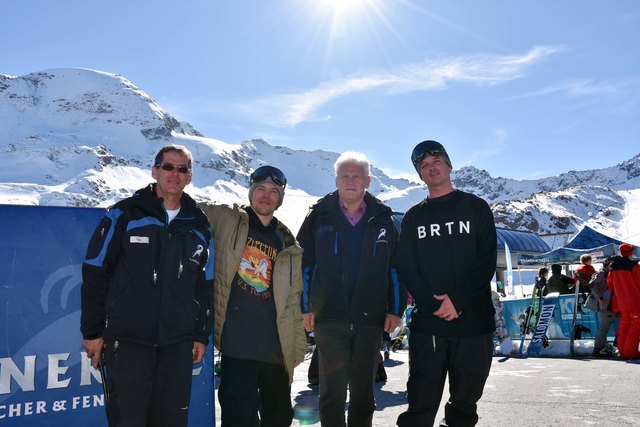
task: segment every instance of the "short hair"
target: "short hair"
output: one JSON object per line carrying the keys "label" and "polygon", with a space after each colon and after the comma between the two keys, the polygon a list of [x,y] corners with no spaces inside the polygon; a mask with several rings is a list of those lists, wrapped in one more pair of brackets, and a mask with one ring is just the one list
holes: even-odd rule
{"label": "short hair", "polygon": [[366,156],[362,153],[349,151],[344,153],[339,156],[334,165],[335,176],[338,176],[338,172],[341,166],[345,164],[355,164],[361,167],[365,173],[365,177],[370,177],[370,164]]}
{"label": "short hair", "polygon": [[538,277],[542,277],[548,273],[550,271],[545,267],[541,267],[538,271]]}
{"label": "short hair", "polygon": [[154,164],[155,167],[159,167],[163,161],[164,153],[172,151],[175,151],[185,156],[188,162],[187,166],[191,171],[192,165],[193,157],[191,153],[185,146],[176,144],[169,144],[164,146],[160,149],[155,157]]}
{"label": "short hair", "polygon": [[580,262],[583,264],[587,264],[587,263],[592,261],[592,256],[588,254],[584,254],[580,256]]}

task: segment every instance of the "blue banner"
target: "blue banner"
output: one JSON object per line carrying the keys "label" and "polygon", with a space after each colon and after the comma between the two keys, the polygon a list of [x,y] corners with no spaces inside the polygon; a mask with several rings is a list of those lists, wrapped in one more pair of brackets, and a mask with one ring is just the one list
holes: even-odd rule
{"label": "blue banner", "polygon": [[[79,330],[80,320],[80,305],[81,267],[89,239],[105,211],[101,209],[1,205],[0,213],[0,323],[0,425],[24,426],[44,425],[54,427],[81,426],[107,426],[100,373],[93,369],[82,347],[82,337]],[[189,414],[189,426],[213,426],[215,422],[214,410],[213,351],[209,344],[203,363],[194,366],[192,393]]]}
{"label": "blue banner", "polygon": [[[558,339],[567,340],[571,338],[572,322],[575,303],[575,297],[572,293],[565,295],[560,295],[557,301],[546,335],[549,340]],[[512,339],[519,339],[521,335],[520,325],[526,316],[526,311],[531,302],[531,298],[510,299],[501,301],[503,308],[504,315],[509,335]],[[582,306],[582,312],[577,313],[577,323],[584,327],[588,328],[590,332],[582,332],[582,339],[594,338],[599,326],[599,318],[596,312],[592,311]],[[610,329],[608,338],[613,339],[613,331],[617,330],[617,325],[618,319]]]}

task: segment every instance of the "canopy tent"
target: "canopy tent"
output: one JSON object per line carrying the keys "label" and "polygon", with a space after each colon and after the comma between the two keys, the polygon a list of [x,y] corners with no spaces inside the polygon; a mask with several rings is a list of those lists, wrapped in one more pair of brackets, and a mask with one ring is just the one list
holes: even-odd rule
{"label": "canopy tent", "polygon": [[579,249],[586,249],[611,244],[619,245],[625,242],[623,242],[605,235],[593,229],[588,226],[584,226],[579,232],[572,237],[570,241],[563,246],[564,248]]}
{"label": "canopy tent", "polygon": [[[537,266],[549,264],[578,264],[580,261],[580,256],[584,254],[588,254],[592,256],[594,263],[602,262],[607,258],[614,255],[619,254],[618,247],[622,242],[598,232],[585,225],[567,244],[560,248],[545,253],[534,255],[520,254],[517,263],[520,266]],[[640,248],[635,247],[634,258],[640,258]]]}
{"label": "canopy tent", "polygon": [[549,251],[550,248],[545,241],[540,238],[537,234],[530,232],[518,230],[514,230],[497,227],[497,248],[504,251],[506,242],[511,252],[522,253],[543,253]]}

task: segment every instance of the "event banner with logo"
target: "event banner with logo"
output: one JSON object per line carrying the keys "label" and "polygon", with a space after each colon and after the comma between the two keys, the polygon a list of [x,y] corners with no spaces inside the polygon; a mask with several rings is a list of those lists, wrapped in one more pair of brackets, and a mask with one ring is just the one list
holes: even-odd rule
{"label": "event banner with logo", "polygon": [[[103,390],[99,371],[93,369],[81,346],[80,321],[80,305],[81,267],[89,238],[104,213],[103,209],[0,205],[0,425],[21,426],[106,426]],[[189,412],[189,426],[214,426],[213,351],[209,344],[204,362],[194,366],[192,394]]]}
{"label": "event banner with logo", "polygon": [[[547,331],[547,337],[550,339],[571,339],[572,324],[575,302],[575,297],[572,293],[568,295],[560,295],[557,303]],[[510,338],[521,338],[520,326],[524,321],[528,307],[531,303],[531,298],[520,298],[518,299],[508,299],[502,301],[505,319],[507,326]],[[599,326],[599,318],[597,313],[590,310],[583,306],[576,316],[576,323],[580,325],[584,328],[581,335],[582,339],[594,339]],[[613,340],[613,331],[617,329],[617,319],[609,332],[609,338]]]}

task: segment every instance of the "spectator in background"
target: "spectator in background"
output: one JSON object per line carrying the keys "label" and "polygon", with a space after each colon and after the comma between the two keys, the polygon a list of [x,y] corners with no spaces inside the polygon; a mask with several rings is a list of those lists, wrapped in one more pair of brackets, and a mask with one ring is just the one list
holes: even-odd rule
{"label": "spectator in background", "polygon": [[551,264],[551,275],[547,281],[547,287],[548,293],[558,292],[561,294],[570,294],[575,282],[574,279],[562,274],[562,266],[558,264]]}
{"label": "spectator in background", "polygon": [[537,295],[545,295],[548,293],[547,286],[547,279],[549,271],[546,267],[542,267],[538,270],[538,274],[536,278],[535,291],[537,290]]}
{"label": "spectator in background", "polygon": [[592,277],[596,272],[595,268],[591,265],[592,261],[591,255],[583,254],[580,258],[581,265],[575,270],[576,274],[576,283],[580,282],[579,283],[581,292],[590,292],[590,289],[588,285]]}
{"label": "spectator in background", "polygon": [[593,355],[597,357],[609,356],[613,356],[613,350],[607,346],[607,336],[610,328],[616,318],[616,314],[612,312],[612,304],[611,291],[608,286],[607,281],[608,274],[611,267],[611,259],[607,259],[603,264],[601,271],[597,273],[589,283],[589,287],[591,291],[589,298],[595,298],[597,302],[597,307],[593,307],[597,310],[599,321],[599,327],[595,337]]}
{"label": "spectator in background", "polygon": [[608,284],[613,293],[613,311],[620,314],[620,320],[618,330],[618,339],[617,344],[620,357],[626,359],[635,359],[640,358],[638,347],[640,340],[640,267],[637,260],[633,262],[634,246],[624,243],[619,246],[621,256],[612,257],[611,269],[607,278]]}

